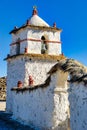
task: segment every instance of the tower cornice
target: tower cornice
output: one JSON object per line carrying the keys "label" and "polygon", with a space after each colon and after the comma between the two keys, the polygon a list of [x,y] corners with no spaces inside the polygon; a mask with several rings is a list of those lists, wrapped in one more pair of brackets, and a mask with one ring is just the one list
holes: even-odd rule
{"label": "tower cornice", "polygon": [[53,31],[57,32],[55,31],[60,31],[61,33],[62,29],[52,27],[40,26],[29,25],[25,24],[27,25],[24,25],[18,28],[14,28],[11,32],[10,30],[10,34],[13,34],[11,33],[15,34],[22,30],[27,28],[39,30],[44,30]]}
{"label": "tower cornice", "polygon": [[62,60],[66,58],[63,54],[58,55],[54,55],[42,54],[34,54],[30,53],[32,54],[22,54],[10,56],[7,57],[3,60],[8,60],[15,59],[21,57],[28,57],[33,59],[42,60],[56,61],[58,61]]}

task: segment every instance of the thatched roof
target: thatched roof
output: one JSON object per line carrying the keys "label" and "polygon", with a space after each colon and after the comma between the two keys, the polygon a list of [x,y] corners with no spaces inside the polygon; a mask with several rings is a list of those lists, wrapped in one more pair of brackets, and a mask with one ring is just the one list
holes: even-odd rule
{"label": "thatched roof", "polygon": [[69,82],[73,83],[75,82],[79,82],[77,83],[82,82],[84,82],[85,86],[87,83],[87,67],[83,65],[79,62],[73,59],[63,59],[59,61],[58,62],[58,63],[54,65],[48,73],[49,76],[48,77],[43,84],[38,85],[31,87],[30,86],[28,87],[19,88],[17,87],[11,89],[12,91],[21,92],[28,91],[30,92],[39,88],[43,88],[41,89],[48,87],[51,81],[51,75],[55,73],[56,71],[61,70],[65,72],[69,72],[70,78]]}
{"label": "thatched roof", "polygon": [[66,58],[63,54],[57,55],[59,56],[55,55],[42,54],[38,54],[28,53],[29,54],[23,53],[25,54],[21,54],[10,56],[10,55],[6,58],[4,60],[12,59],[20,57],[28,57],[32,59],[45,60],[55,61],[59,61]]}
{"label": "thatched roof", "polygon": [[48,74],[52,75],[54,73],[59,69],[65,72],[69,72],[70,76],[70,78],[69,82],[85,82],[83,83],[87,84],[87,67],[83,65],[79,62],[73,59],[64,59],[60,61],[55,65],[54,65],[48,73]]}

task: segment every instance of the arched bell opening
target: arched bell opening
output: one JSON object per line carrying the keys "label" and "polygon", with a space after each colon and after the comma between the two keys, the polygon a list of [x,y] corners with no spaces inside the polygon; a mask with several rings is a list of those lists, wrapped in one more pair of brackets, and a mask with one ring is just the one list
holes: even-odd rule
{"label": "arched bell opening", "polygon": [[48,52],[48,46],[47,41],[44,35],[43,37],[42,35],[41,40],[41,54],[47,54]]}

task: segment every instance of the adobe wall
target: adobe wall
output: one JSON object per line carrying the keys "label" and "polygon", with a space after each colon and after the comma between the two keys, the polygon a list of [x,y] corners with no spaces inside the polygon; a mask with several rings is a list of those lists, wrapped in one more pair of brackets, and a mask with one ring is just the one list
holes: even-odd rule
{"label": "adobe wall", "polygon": [[26,56],[21,56],[23,57],[14,58],[10,60],[8,60],[7,69],[7,111],[13,112],[12,111],[13,98],[10,91],[12,87],[16,87],[17,85],[17,83],[18,81],[22,81],[23,85],[24,86],[28,86],[29,84],[29,75],[31,75],[34,81],[33,85],[35,85],[43,83],[45,81],[47,74],[47,73],[50,69],[56,62],[54,61],[49,61],[49,63],[47,59],[47,61],[45,60],[39,60],[30,58]]}
{"label": "adobe wall", "polygon": [[[39,130],[59,130],[67,130],[68,124],[68,95],[67,90],[66,83],[62,84],[61,82],[61,87],[59,86],[57,86],[57,73],[51,76],[51,81],[49,85],[41,88],[39,87],[36,89],[23,91],[19,90],[20,91],[15,91],[15,87],[13,92],[12,90],[11,92],[13,97],[13,118],[14,118],[24,123],[35,127]],[[65,89],[64,87],[65,84]],[[66,78],[66,75],[65,76]]]}
{"label": "adobe wall", "polygon": [[71,130],[87,130],[87,114],[86,116],[87,110],[87,87],[83,82],[77,83],[79,82],[70,84],[69,96],[70,108],[70,122]]}
{"label": "adobe wall", "polygon": [[57,55],[61,54],[61,43],[60,36],[60,32],[54,31],[46,31],[42,29],[43,30],[27,28],[23,30],[18,32],[19,33],[13,34],[12,35],[12,42],[10,48],[10,55],[13,56],[11,55],[16,55],[17,51],[16,53],[17,48],[16,43],[18,40],[19,38],[20,40],[19,39],[20,47],[20,54],[24,54],[25,50],[26,47],[28,49],[28,53],[42,54],[41,53],[41,38],[42,36],[46,37],[46,39],[48,46],[48,54],[53,55]]}

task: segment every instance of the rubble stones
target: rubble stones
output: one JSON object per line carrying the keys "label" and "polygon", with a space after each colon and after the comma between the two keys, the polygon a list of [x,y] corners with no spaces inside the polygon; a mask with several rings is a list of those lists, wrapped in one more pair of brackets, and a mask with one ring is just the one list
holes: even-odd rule
{"label": "rubble stones", "polygon": [[6,77],[1,77],[0,80],[0,100],[3,101],[1,100],[6,100]]}

